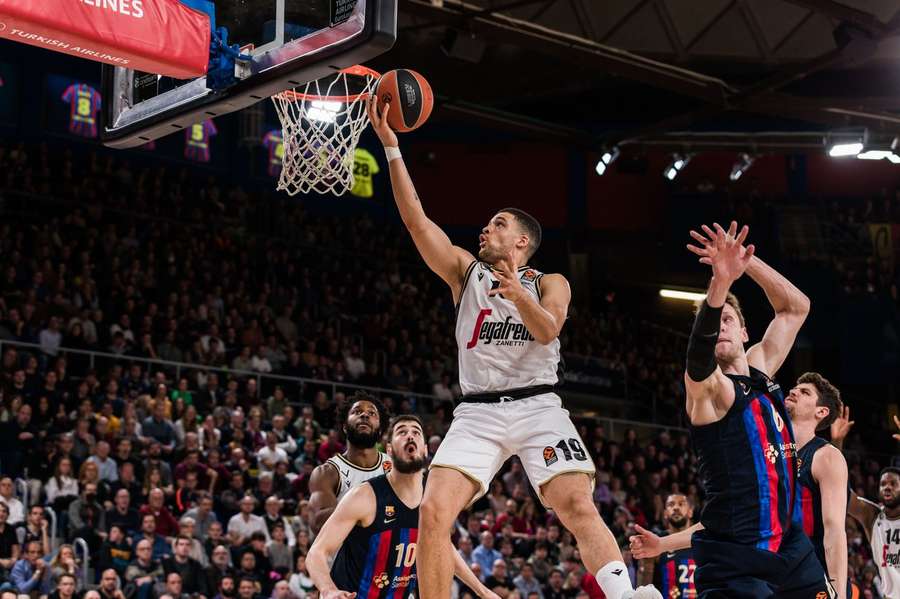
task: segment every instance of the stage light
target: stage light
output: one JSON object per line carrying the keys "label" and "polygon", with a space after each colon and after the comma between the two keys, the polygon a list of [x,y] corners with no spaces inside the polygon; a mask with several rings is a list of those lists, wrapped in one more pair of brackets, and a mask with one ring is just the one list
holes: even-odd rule
{"label": "stage light", "polygon": [[829,156],[834,157],[840,157],[855,156],[863,150],[863,143],[859,141],[854,142],[844,143],[836,143],[829,146],[828,151]]}
{"label": "stage light", "polygon": [[668,165],[664,171],[664,175],[668,180],[673,181],[678,175],[687,165],[693,157],[691,154],[674,154],[672,162]]}
{"label": "stage light", "polygon": [[887,160],[895,164],[900,164],[900,157],[891,150],[869,150],[859,153],[855,158],[866,160]]}
{"label": "stage light", "polygon": [[659,290],[659,294],[662,298],[692,301],[703,301],[706,297],[706,293],[694,292],[664,288]]}
{"label": "stage light", "polygon": [[743,175],[752,165],[755,162],[756,158],[746,153],[742,153],[739,157],[738,161],[734,164],[730,174],[730,181],[738,181]]}
{"label": "stage light", "polygon": [[618,146],[611,149],[613,150],[604,151],[600,159],[595,166],[596,175],[602,176],[608,168],[619,156],[620,152]]}

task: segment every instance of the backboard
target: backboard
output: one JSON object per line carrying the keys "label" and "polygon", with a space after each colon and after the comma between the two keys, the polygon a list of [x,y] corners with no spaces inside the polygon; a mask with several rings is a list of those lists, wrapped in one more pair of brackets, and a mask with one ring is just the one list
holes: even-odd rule
{"label": "backboard", "polygon": [[397,0],[215,0],[215,27],[227,27],[229,32],[228,44],[239,44],[252,59],[238,62],[237,82],[226,89],[215,90],[208,88],[206,77],[189,80],[178,80],[125,68],[102,65],[102,91],[104,101],[101,137],[105,145],[118,148],[136,147],[199,122],[238,110],[270,97],[277,93],[332,74],[341,69],[362,63],[388,50],[397,38]]}

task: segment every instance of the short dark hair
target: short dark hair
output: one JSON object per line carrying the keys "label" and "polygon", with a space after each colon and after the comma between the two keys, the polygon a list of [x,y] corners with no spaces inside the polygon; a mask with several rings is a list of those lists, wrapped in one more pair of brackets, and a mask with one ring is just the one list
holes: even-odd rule
{"label": "short dark hair", "polygon": [[528,236],[529,242],[527,257],[529,259],[533,256],[541,244],[542,238],[542,229],[538,220],[523,210],[511,207],[508,207],[498,211],[512,214],[524,233]]}
{"label": "short dark hair", "polygon": [[840,392],[837,388],[820,374],[815,372],[807,372],[798,377],[798,384],[811,384],[816,390],[818,398],[816,403],[817,407],[827,407],[830,413],[817,425],[816,430],[821,431],[829,428],[834,421],[841,415],[843,408]]}
{"label": "short dark hair", "polygon": [[414,414],[402,414],[395,417],[390,421],[389,431],[389,435],[391,438],[397,425],[403,422],[416,422],[424,432],[425,427],[420,417]]}
{"label": "short dark hair", "polygon": [[900,468],[891,466],[890,467],[886,467],[880,472],[879,476],[879,480],[886,474],[893,474],[900,478]]}
{"label": "short dark hair", "polygon": [[339,428],[342,432],[346,424],[353,405],[360,401],[366,401],[371,403],[375,406],[379,416],[379,422],[380,426],[378,432],[379,437],[383,436],[388,428],[388,423],[390,419],[390,413],[386,406],[376,397],[365,392],[361,391],[357,391],[353,396],[347,398],[337,406],[337,421]]}
{"label": "short dark hair", "polygon": [[57,579],[57,583],[61,583],[64,578],[71,578],[73,582],[77,584],[77,579],[75,575],[68,572],[64,572],[59,575]]}

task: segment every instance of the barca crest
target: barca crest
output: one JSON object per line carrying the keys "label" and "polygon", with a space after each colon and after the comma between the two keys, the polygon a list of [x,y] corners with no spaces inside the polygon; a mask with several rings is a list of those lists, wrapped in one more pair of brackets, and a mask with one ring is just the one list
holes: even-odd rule
{"label": "barca crest", "polygon": [[391,518],[395,516],[395,507],[392,505],[389,505],[385,506],[385,517],[387,518]]}

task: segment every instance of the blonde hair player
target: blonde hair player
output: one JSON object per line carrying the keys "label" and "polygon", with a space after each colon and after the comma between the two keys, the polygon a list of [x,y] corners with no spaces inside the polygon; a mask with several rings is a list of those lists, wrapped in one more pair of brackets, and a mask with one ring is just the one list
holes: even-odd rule
{"label": "blonde hair player", "polygon": [[426,264],[449,285],[457,310],[456,336],[459,352],[460,385],[464,395],[455,411],[451,429],[435,454],[420,511],[418,567],[421,598],[444,599],[450,595],[454,563],[447,537],[459,512],[485,492],[494,476],[509,456],[518,455],[538,496],[576,536],[582,558],[609,599],[658,599],[659,592],[648,586],[634,590],[615,539],[602,520],[591,498],[595,467],[554,388],[559,383],[560,345],[558,338],[566,318],[571,295],[567,280],[560,274],[543,274],[527,265],[541,242],[541,227],[533,217],[515,207],[499,210],[481,232],[478,259],[465,249],[453,245],[445,233],[426,216],[400,152],[396,135],[387,123],[390,109],[401,109],[386,103],[380,115],[374,97],[367,108],[372,126],[385,148],[395,200],[402,219]]}

